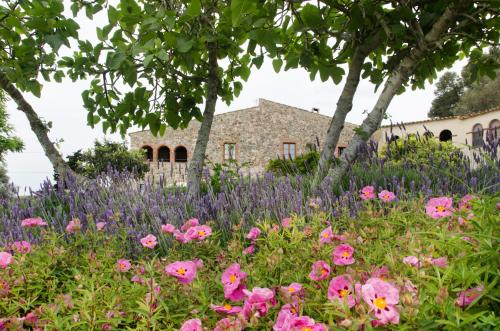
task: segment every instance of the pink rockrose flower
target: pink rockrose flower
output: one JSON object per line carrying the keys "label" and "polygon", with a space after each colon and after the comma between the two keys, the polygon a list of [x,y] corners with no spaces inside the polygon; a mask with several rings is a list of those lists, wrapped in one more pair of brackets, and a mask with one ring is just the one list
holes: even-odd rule
{"label": "pink rockrose flower", "polygon": [[481,295],[484,290],[484,286],[481,285],[476,287],[465,290],[458,293],[458,296],[455,302],[456,304],[457,305],[461,307],[465,307],[469,305],[473,302]]}
{"label": "pink rockrose flower", "polygon": [[390,277],[389,276],[389,269],[386,265],[382,265],[384,266],[378,267],[375,266],[371,275],[371,277],[374,277],[382,279]]}
{"label": "pink rockrose flower", "polygon": [[34,217],[36,218],[28,218],[21,221],[21,227],[28,228],[36,227],[41,226],[47,226],[48,224],[40,218],[38,217]]}
{"label": "pink rockrose flower", "polygon": [[293,319],[298,316],[299,309],[298,302],[295,301],[290,304],[286,304],[282,306],[279,312],[274,325],[273,328],[274,331],[286,331],[290,330]]}
{"label": "pink rockrose flower", "polygon": [[200,225],[198,226],[194,226],[190,228],[186,231],[185,236],[188,240],[196,240],[201,241],[203,240],[212,234],[212,230],[210,226],[206,225]]}
{"label": "pink rockrose flower", "polygon": [[291,326],[290,330],[293,331],[328,331],[327,327],[323,324],[317,323],[313,319],[308,316],[300,316],[298,317],[294,317],[291,322]]}
{"label": "pink rockrose flower", "polygon": [[195,218],[192,218],[188,220],[181,226],[181,231],[185,231],[192,227],[200,225],[199,224],[199,220]]}
{"label": "pink rockrose flower", "polygon": [[196,263],[192,261],[177,261],[170,264],[165,267],[165,272],[169,275],[177,278],[180,283],[187,284],[192,282],[196,276],[197,268]]}
{"label": "pink rockrose flower", "polygon": [[371,200],[375,198],[375,190],[373,186],[364,186],[360,191],[360,198],[363,200]]}
{"label": "pink rockrose flower", "polygon": [[449,216],[453,215],[453,210],[452,206],[453,202],[452,198],[446,197],[440,197],[438,198],[432,198],[427,202],[426,207],[426,212],[430,217],[434,219],[438,219]]}
{"label": "pink rockrose flower", "polygon": [[81,221],[78,219],[72,219],[68,224],[65,229],[67,233],[75,233],[80,231],[81,229]]}
{"label": "pink rockrose flower", "polygon": [[458,205],[459,209],[466,210],[471,210],[472,208],[471,201],[475,198],[473,195],[467,194],[459,201]]}
{"label": "pink rockrose flower", "polygon": [[407,257],[403,258],[403,263],[413,267],[421,267],[422,265],[422,264],[416,256],[405,256]]}
{"label": "pink rockrose flower", "polygon": [[26,241],[15,241],[12,245],[12,250],[17,253],[20,254],[27,254],[31,252],[32,248],[30,243]]}
{"label": "pink rockrose flower", "polygon": [[367,303],[373,313],[378,320],[379,325],[384,325],[389,323],[398,324],[399,322],[399,313],[396,306],[399,302],[399,291],[395,286],[378,278],[370,278],[361,288],[362,296],[363,300]]}
{"label": "pink rockrose flower", "polygon": [[289,286],[285,286],[280,288],[280,292],[285,298],[296,297],[301,297],[304,295],[303,284],[293,282]]}
{"label": "pink rockrose flower", "polygon": [[197,319],[192,319],[185,321],[179,330],[180,331],[202,331],[202,323],[200,319],[196,318]]}
{"label": "pink rockrose flower", "polygon": [[144,284],[145,282],[145,280],[139,276],[138,275],[134,275],[131,279],[132,282],[140,284]]}
{"label": "pink rockrose flower", "polygon": [[341,244],[336,247],[333,252],[333,260],[334,264],[339,265],[349,265],[354,263],[355,261],[353,257],[354,249],[353,247],[347,244]]}
{"label": "pink rockrose flower", "polygon": [[248,239],[253,241],[257,239],[260,235],[261,234],[261,230],[259,228],[255,227],[254,227],[252,228],[251,228],[246,237]]}
{"label": "pink rockrose flower", "polygon": [[386,190],[382,190],[378,195],[379,199],[380,199],[384,202],[391,202],[395,200],[396,200],[396,196],[393,192]]}
{"label": "pink rockrose flower", "polygon": [[129,260],[123,259],[119,259],[116,264],[118,271],[122,272],[126,272],[130,270],[131,266],[131,264]]}
{"label": "pink rockrose flower", "polygon": [[255,251],[255,245],[253,244],[244,249],[242,253],[244,254],[242,255],[250,255],[254,253]]}
{"label": "pink rockrose flower", "polygon": [[4,269],[8,267],[7,266],[13,262],[13,257],[10,253],[6,252],[0,252],[0,268]]}
{"label": "pink rockrose flower", "polygon": [[246,273],[241,271],[239,263],[234,263],[226,269],[223,273],[221,277],[221,281],[223,285],[224,293],[224,298],[234,301],[242,301],[245,297],[243,290],[247,287],[244,286],[244,281],[247,277]]}
{"label": "pink rockrose flower", "polygon": [[310,274],[309,273],[309,278],[315,281],[320,281],[328,278],[330,274],[330,266],[324,261],[320,260],[315,262],[314,262],[312,266],[312,270]]}
{"label": "pink rockrose flower", "polygon": [[283,228],[290,228],[291,224],[291,218],[287,217],[289,218],[285,218],[281,220],[281,224]]}
{"label": "pink rockrose flower", "polygon": [[154,248],[157,244],[157,239],[154,235],[150,234],[148,234],[148,235],[140,239],[141,244],[145,247],[150,249],[154,249]]}
{"label": "pink rockrose flower", "polygon": [[439,257],[441,258],[431,259],[430,262],[431,264],[438,267],[442,268],[446,268],[448,266],[448,262],[446,257]]}
{"label": "pink rockrose flower", "polygon": [[174,230],[173,234],[175,239],[179,242],[184,244],[190,241],[187,237],[185,233],[182,233],[182,232],[178,230]]}
{"label": "pink rockrose flower", "polygon": [[320,233],[320,244],[324,244],[331,243],[333,239],[333,232],[331,226],[329,226]]}
{"label": "pink rockrose flower", "polygon": [[221,306],[217,305],[211,305],[210,308],[214,311],[218,313],[230,315],[235,315],[239,314],[242,310],[242,308],[238,306],[233,306],[229,304],[225,304]]}
{"label": "pink rockrose flower", "polygon": [[[10,292],[10,287],[8,283],[0,278],[0,298],[7,296]],[[2,330],[1,327],[0,330]]]}
{"label": "pink rockrose flower", "polygon": [[165,233],[173,234],[176,229],[175,226],[169,223],[161,226],[161,231]]}
{"label": "pink rockrose flower", "polygon": [[261,317],[266,315],[270,307],[273,303],[274,296],[274,292],[267,288],[263,288],[255,287],[250,291],[246,289],[243,291],[246,297],[243,308],[243,315],[245,319],[249,319],[252,316]]}
{"label": "pink rockrose flower", "polygon": [[356,304],[353,294],[354,290],[353,289],[353,283],[352,279],[350,275],[345,274],[336,277],[331,280],[329,284],[328,291],[328,300],[336,302],[343,305],[345,301],[349,308],[351,308]]}
{"label": "pink rockrose flower", "polygon": [[214,331],[241,331],[243,330],[243,326],[241,320],[238,318],[225,318],[223,319],[218,321],[215,326]]}
{"label": "pink rockrose flower", "polygon": [[108,223],[104,222],[98,222],[97,221],[96,226],[97,231],[102,231],[106,225]]}

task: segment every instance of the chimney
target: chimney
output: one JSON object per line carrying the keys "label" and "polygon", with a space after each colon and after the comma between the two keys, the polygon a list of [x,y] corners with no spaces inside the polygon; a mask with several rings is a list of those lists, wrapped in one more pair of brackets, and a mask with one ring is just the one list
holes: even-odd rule
{"label": "chimney", "polygon": [[312,112],[320,114],[319,113],[319,108],[313,107],[312,110]]}

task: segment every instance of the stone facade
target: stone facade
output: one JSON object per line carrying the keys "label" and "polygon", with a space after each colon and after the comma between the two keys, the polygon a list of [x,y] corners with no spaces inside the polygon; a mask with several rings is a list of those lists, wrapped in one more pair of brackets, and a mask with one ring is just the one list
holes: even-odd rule
{"label": "stone facade", "polygon": [[[285,156],[285,144],[295,144],[295,156],[307,152],[308,145],[317,145],[321,148],[332,117],[263,99],[259,99],[258,106],[215,115],[206,154],[207,161],[213,163],[221,163],[225,161],[224,144],[234,144],[235,150],[235,158],[238,164],[247,164],[251,173],[257,173],[262,172],[269,161],[276,158]],[[151,173],[161,176],[170,181],[181,182],[185,181],[185,172],[195,146],[200,122],[193,120],[186,129],[175,130],[168,128],[163,137],[155,137],[148,131],[135,132],[130,134],[132,149],[150,148]],[[336,153],[347,145],[354,133],[355,125],[347,122],[341,134]],[[187,151],[187,162],[184,162],[184,151]]]}

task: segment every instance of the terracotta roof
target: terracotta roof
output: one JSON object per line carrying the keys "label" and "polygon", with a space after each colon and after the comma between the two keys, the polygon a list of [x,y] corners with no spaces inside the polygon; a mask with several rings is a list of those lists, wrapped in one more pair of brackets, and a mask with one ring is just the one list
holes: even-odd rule
{"label": "terracotta roof", "polygon": [[385,128],[397,125],[404,124],[402,125],[413,124],[426,123],[436,121],[455,119],[463,120],[469,118],[479,116],[488,113],[496,111],[500,111],[500,106],[498,106],[480,112],[462,115],[458,115],[439,118],[435,118],[417,121],[405,122],[392,123],[387,125],[382,125],[381,128]]}

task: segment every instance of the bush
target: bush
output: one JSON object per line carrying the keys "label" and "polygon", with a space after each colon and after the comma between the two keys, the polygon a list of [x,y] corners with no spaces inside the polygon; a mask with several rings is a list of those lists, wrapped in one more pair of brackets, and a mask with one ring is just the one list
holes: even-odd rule
{"label": "bush", "polygon": [[305,154],[298,156],[293,160],[280,158],[269,161],[268,165],[266,166],[266,170],[272,172],[276,175],[280,176],[293,175],[299,174],[304,175],[310,174],[314,172],[317,166],[320,157],[320,153],[316,151],[310,151]]}

